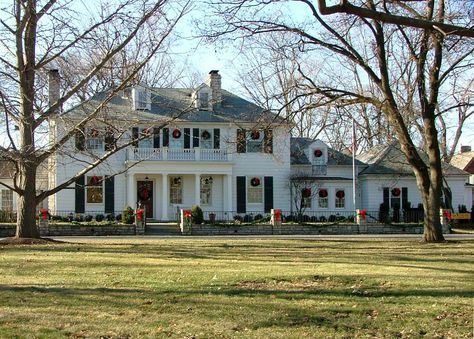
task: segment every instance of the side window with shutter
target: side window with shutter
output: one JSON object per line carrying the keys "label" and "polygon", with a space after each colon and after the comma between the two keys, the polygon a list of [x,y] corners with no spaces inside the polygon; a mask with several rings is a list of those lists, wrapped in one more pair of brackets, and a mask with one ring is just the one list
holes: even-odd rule
{"label": "side window with shutter", "polygon": [[138,140],[137,140],[139,137],[139,128],[137,127],[133,127],[132,130],[132,140],[135,140],[132,143],[132,144],[134,147],[138,147]]}
{"label": "side window with shutter", "polygon": [[267,153],[272,154],[273,152],[273,131],[270,129],[266,129],[264,132],[264,153]]}
{"label": "side window with shutter", "polygon": [[215,127],[213,135],[214,134],[213,148],[216,149],[220,149],[220,129],[216,128]]}
{"label": "side window with shutter", "polygon": [[163,128],[163,147],[169,147],[169,128]]}
{"label": "side window with shutter", "polygon": [[75,145],[77,150],[84,151],[85,149],[85,132],[84,128],[79,128],[81,129],[76,130],[75,139]]}
{"label": "side window with shutter", "polygon": [[237,153],[246,153],[246,131],[243,129],[237,129]]}

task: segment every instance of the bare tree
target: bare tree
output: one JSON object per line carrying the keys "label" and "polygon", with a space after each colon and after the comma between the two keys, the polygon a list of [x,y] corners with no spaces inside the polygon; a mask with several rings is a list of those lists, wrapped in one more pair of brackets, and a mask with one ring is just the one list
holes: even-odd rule
{"label": "bare tree", "polygon": [[[291,7],[292,2],[236,0],[224,3],[213,3],[222,20],[213,26],[207,34],[215,39],[237,35],[245,40],[271,32],[288,32],[298,38],[297,47],[308,56],[319,60],[320,71],[316,75],[301,66],[299,73],[303,79],[298,85],[310,95],[324,98],[328,106],[349,107],[362,104],[373,107],[374,112],[381,112],[389,124],[392,133],[400,143],[402,151],[413,169],[422,198],[425,215],[423,241],[444,241],[441,229],[439,214],[443,177],[440,144],[438,139],[439,119],[436,112],[443,112],[443,97],[453,85],[453,76],[461,72],[471,72],[474,48],[471,40],[465,37],[471,35],[472,20],[463,6],[468,4],[462,1],[427,0],[423,1],[370,1],[360,2],[360,7],[350,7],[348,0],[333,8],[320,8],[324,14],[341,13],[323,18],[317,5],[325,5],[324,1],[300,0],[298,9]],[[429,158],[426,163],[418,148],[420,144]],[[461,87],[468,86],[464,81],[455,85]],[[363,88],[355,86],[359,78]],[[298,10],[298,16],[289,14]]]}
{"label": "bare tree", "polygon": [[316,179],[302,173],[300,174],[293,174],[289,179],[289,185],[292,207],[294,207],[297,216],[301,219],[304,213],[307,208],[311,209],[312,201],[316,199],[319,195],[319,191],[320,185]]}
{"label": "bare tree", "polygon": [[[172,1],[122,0],[114,3],[94,2],[56,1],[16,0],[1,7],[0,22],[1,45],[0,65],[0,101],[5,120],[2,127],[8,139],[0,147],[0,157],[9,161],[16,167],[12,185],[1,184],[18,193],[16,237],[39,237],[35,216],[35,207],[40,201],[73,183],[75,179],[101,164],[118,151],[128,146],[132,141],[125,137],[126,126],[119,124],[129,120],[123,116],[117,118],[118,127],[111,121],[107,106],[111,99],[129,84],[134,82],[147,64],[158,53],[163,53],[178,22],[189,11],[189,2]],[[41,193],[36,193],[36,178],[38,167],[58,155],[64,155],[78,133],[91,123],[103,125],[110,130],[115,140],[112,146],[100,155],[95,154],[85,161],[84,168],[67,180]],[[83,65],[79,72],[70,71],[67,85],[58,97],[54,96],[55,91],[47,92],[47,72],[62,67],[77,67]],[[90,90],[109,89],[100,100],[87,101],[81,115],[69,118],[72,106],[79,101],[90,98]],[[47,134],[48,124],[62,122],[67,129],[56,135]],[[122,60],[135,48],[140,48],[134,55],[133,60]],[[124,61],[115,67],[116,60]],[[13,131],[13,126],[17,126],[18,131]],[[148,39],[138,39],[144,36]]]}

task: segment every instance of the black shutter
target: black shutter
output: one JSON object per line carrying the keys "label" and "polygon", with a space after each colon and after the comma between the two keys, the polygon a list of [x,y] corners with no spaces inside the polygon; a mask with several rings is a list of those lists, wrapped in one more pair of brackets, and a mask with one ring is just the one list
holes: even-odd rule
{"label": "black shutter", "polygon": [[163,147],[168,147],[169,145],[169,128],[163,128]]}
{"label": "black shutter", "polygon": [[156,148],[160,148],[160,129],[158,128],[153,128],[153,147]]}
{"label": "black shutter", "polygon": [[132,138],[134,141],[133,140],[132,144],[134,147],[138,147],[138,140],[137,140],[139,137],[139,128],[137,127],[133,127],[132,130]]}
{"label": "black shutter", "polygon": [[214,143],[213,148],[216,149],[220,149],[220,129],[216,128],[214,130]]}
{"label": "black shutter", "polygon": [[384,187],[383,190],[383,203],[387,209],[390,205],[389,200],[389,193],[390,195],[389,189],[388,187]]}
{"label": "black shutter", "polygon": [[246,151],[246,131],[242,129],[238,129],[237,132],[237,153],[245,153]]}
{"label": "black shutter", "polygon": [[75,180],[75,213],[84,213],[85,211],[85,187],[84,189],[85,181],[85,176],[81,176]]}
{"label": "black shutter", "polygon": [[264,209],[265,213],[269,213],[273,207],[273,177],[269,177],[265,176],[264,179]]}
{"label": "black shutter", "polygon": [[104,140],[105,146],[105,150],[108,151],[113,150],[115,147],[115,138],[113,132],[114,131],[110,128],[107,128],[105,132]]}
{"label": "black shutter", "polygon": [[238,176],[236,177],[237,183],[236,181],[237,205],[237,213],[246,213],[246,177],[244,176]]}
{"label": "black shutter", "polygon": [[199,147],[199,137],[200,139],[199,132],[199,128],[193,128],[193,148]]}
{"label": "black shutter", "polygon": [[270,129],[264,131],[264,153],[273,153],[273,131]]}
{"label": "black shutter", "polygon": [[408,192],[407,187],[402,187],[402,207],[404,210],[409,208],[408,207],[407,203],[408,201]]}
{"label": "black shutter", "polygon": [[190,128],[184,128],[184,147],[185,149],[189,149],[190,147],[190,132],[191,132]]}
{"label": "black shutter", "polygon": [[104,212],[107,213],[113,213],[114,211],[114,178],[113,176],[111,177],[106,177],[105,181],[104,182],[104,191],[105,189],[104,196]]}
{"label": "black shutter", "polygon": [[85,149],[85,137],[84,128],[81,128],[77,130],[75,134],[75,145],[77,150],[84,151]]}

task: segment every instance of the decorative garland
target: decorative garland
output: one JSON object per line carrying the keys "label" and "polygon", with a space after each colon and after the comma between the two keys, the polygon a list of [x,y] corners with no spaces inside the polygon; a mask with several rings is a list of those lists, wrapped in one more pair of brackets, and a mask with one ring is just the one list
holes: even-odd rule
{"label": "decorative garland", "polygon": [[319,197],[324,198],[326,198],[328,195],[328,191],[325,189],[320,189],[319,192]]}
{"label": "decorative garland", "polygon": [[253,178],[252,178],[250,182],[251,184],[251,186],[256,187],[260,186],[260,179],[261,178],[255,177]]}
{"label": "decorative garland", "polygon": [[345,196],[345,192],[342,190],[340,190],[336,192],[336,197],[340,199],[344,198]]}
{"label": "decorative garland", "polygon": [[176,129],[173,130],[172,134],[173,138],[178,139],[181,137],[181,132],[180,130],[176,128]]}
{"label": "decorative garland", "polygon": [[95,137],[94,138],[99,136],[99,132],[98,129],[94,128],[93,127],[90,131],[90,133],[91,137]]}
{"label": "decorative garland", "polygon": [[302,189],[302,197],[305,198],[309,198],[311,195],[311,189],[309,188],[306,188]]}
{"label": "decorative garland", "polygon": [[391,192],[393,196],[397,197],[400,196],[401,191],[400,188],[393,188]]}
{"label": "decorative garland", "polygon": [[208,140],[211,136],[212,135],[208,132],[210,131],[204,130],[201,134],[201,138],[204,140]]}
{"label": "decorative garland", "polygon": [[314,152],[314,156],[318,158],[322,156],[323,152],[319,149],[315,149]]}
{"label": "decorative garland", "polygon": [[251,139],[254,140],[258,140],[260,137],[260,132],[257,130],[255,130],[251,132]]}
{"label": "decorative garland", "polygon": [[141,201],[146,201],[150,199],[150,190],[145,186],[144,185],[139,193],[139,197]]}

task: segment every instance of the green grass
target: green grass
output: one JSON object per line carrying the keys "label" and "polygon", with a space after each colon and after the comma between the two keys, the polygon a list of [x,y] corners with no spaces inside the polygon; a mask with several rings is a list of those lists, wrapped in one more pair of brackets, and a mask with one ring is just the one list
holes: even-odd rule
{"label": "green grass", "polygon": [[413,241],[356,241],[212,240],[185,239],[181,240],[120,241],[112,240],[29,246],[0,246],[0,338],[161,338],[333,338],[472,338],[474,282],[474,241],[463,241],[440,244],[424,244]]}

